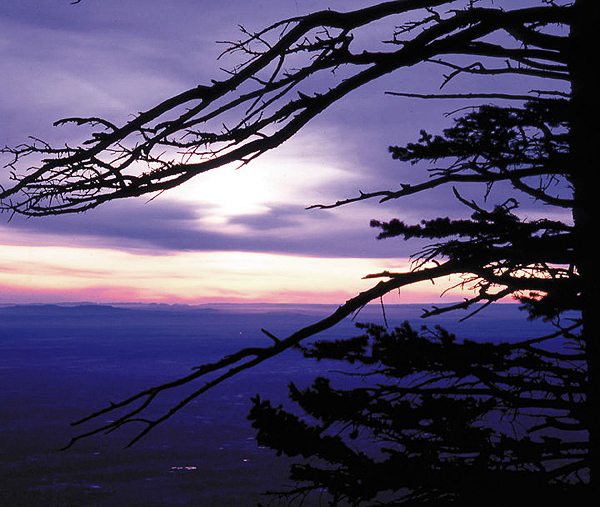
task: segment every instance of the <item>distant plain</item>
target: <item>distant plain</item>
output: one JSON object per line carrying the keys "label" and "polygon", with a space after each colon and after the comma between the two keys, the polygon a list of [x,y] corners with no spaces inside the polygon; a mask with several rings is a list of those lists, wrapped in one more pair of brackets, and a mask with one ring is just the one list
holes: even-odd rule
{"label": "distant plain", "polygon": [[[139,428],[130,428],[78,442],[70,450],[58,452],[77,431],[69,423],[140,390],[187,374],[192,367],[247,346],[268,345],[270,339],[261,332],[261,327],[282,338],[335,310],[333,305],[204,305],[200,306],[138,305],[109,306],[73,304],[69,305],[4,305],[0,310],[0,506],[52,507],[57,506],[231,506],[248,507],[267,500],[260,494],[285,484],[288,461],[256,446],[253,430],[246,418],[252,396],[257,395],[285,404],[289,380],[303,385],[339,366],[302,359],[298,350],[283,354],[207,393],[130,449],[122,449]],[[336,338],[356,335],[355,322],[373,322],[395,326],[407,319],[417,325],[443,324],[462,338],[496,341],[500,339],[514,340],[543,335],[549,329],[543,322],[528,322],[515,305],[496,305],[459,324],[464,312],[423,320],[419,318],[423,305],[385,305],[385,314],[377,303],[323,334],[318,338]],[[160,400],[158,408],[167,408],[178,397],[168,396]]]}

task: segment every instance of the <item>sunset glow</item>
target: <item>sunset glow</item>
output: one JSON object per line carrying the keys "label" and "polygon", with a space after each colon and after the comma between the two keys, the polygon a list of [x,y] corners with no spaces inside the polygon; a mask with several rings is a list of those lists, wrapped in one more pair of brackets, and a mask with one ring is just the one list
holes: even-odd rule
{"label": "sunset glow", "polygon": [[[71,302],[76,300],[99,302],[158,302],[195,304],[214,302],[240,302],[341,303],[375,284],[374,280],[362,280],[363,276],[384,270],[401,268],[397,259],[338,259],[242,252],[193,252],[164,255],[144,255],[106,249],[59,247],[28,247],[5,245],[0,248],[0,283],[3,288],[1,302]],[[390,302],[402,303],[431,301],[439,298],[445,285],[428,283],[390,296]]]}

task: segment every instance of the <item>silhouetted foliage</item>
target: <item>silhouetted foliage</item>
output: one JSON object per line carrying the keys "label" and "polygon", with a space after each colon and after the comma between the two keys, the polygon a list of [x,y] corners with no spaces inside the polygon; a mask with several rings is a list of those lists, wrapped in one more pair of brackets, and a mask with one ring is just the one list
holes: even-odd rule
{"label": "silhouetted foliage", "polygon": [[[397,219],[384,223],[373,221],[371,225],[381,229],[380,238],[419,238],[439,241],[416,255],[416,262],[452,262],[470,269],[470,284],[478,288],[480,300],[488,303],[509,293],[521,301],[530,318],[542,318],[554,322],[556,333],[517,342],[481,343],[466,339],[460,342],[443,328],[415,330],[407,323],[393,330],[363,324],[364,335],[347,340],[319,341],[304,348],[306,357],[339,361],[350,379],[335,386],[327,378],[317,378],[312,386],[304,389],[290,384],[290,398],[301,410],[301,415],[256,397],[250,417],[258,431],[258,442],[288,456],[303,458],[290,471],[298,486],[282,494],[282,498],[301,500],[327,490],[329,505],[485,505],[506,506],[539,504],[559,506],[584,500],[589,493],[588,433],[591,422],[585,407],[588,382],[585,348],[582,342],[578,276],[573,269],[573,226],[560,221],[545,219],[527,220],[518,216],[517,194],[488,211],[456,194],[472,213],[470,219],[438,218],[410,226]],[[564,178],[568,125],[565,100],[526,103],[522,108],[483,107],[456,121],[456,126],[435,137],[422,132],[420,142],[390,149],[395,159],[412,162],[427,160],[448,163],[436,174],[489,174],[488,194],[498,175],[511,170],[514,190],[534,195],[549,205],[568,206],[569,198],[548,193],[553,179]],[[536,177],[541,184],[520,183],[525,174]],[[539,136],[528,130],[533,123]]]}
{"label": "silhouetted foliage", "polygon": [[[403,99],[459,99],[479,101],[439,136],[423,131],[416,142],[390,149],[393,158],[430,175],[419,183],[401,183],[398,188],[367,192],[333,203],[312,206],[330,208],[374,198],[384,202],[450,185],[470,216],[442,217],[410,225],[399,219],[372,222],[386,241],[396,237],[437,240],[416,254],[411,271],[372,273],[365,278],[381,279],[376,285],[346,302],[332,315],[282,339],[265,330],[272,343],[244,349],[213,363],[201,365],[189,375],[146,390],[84,418],[77,425],[113,412],[121,415],[74,438],[71,442],[136,421],[145,426],[133,443],[209,389],[332,326],[374,300],[407,285],[454,275],[475,294],[456,304],[424,311],[426,316],[463,308],[475,312],[508,296],[519,299],[530,317],[550,319],[556,326],[556,334],[515,343],[478,343],[458,340],[442,329],[415,331],[407,325],[393,331],[368,325],[357,339],[304,346],[307,357],[340,361],[364,386],[335,386],[326,379],[317,379],[311,388],[290,387],[290,395],[304,413],[296,414],[256,397],[251,417],[258,431],[258,441],[282,453],[303,458],[291,471],[298,485],[290,494],[301,501],[308,492],[327,493],[330,504],[413,505],[562,505],[592,497],[599,438],[594,410],[600,399],[597,303],[598,269],[591,259],[598,220],[593,131],[584,126],[599,102],[588,51],[595,39],[598,2],[540,0],[538,5],[522,7],[511,2],[396,0],[344,13],[327,10],[284,20],[231,44],[226,52],[246,58],[225,80],[203,84],[170,98],[122,125],[100,118],[67,118],[56,123],[73,123],[93,129],[81,145],[53,147],[39,140],[10,149],[15,184],[1,193],[5,209],[33,216],[86,210],[109,200],[171,189],[197,175],[232,162],[245,164],[286,141],[315,117],[353,91],[385,75],[423,64],[436,64],[447,70],[442,86],[460,76],[539,77],[550,89],[511,94],[503,90],[481,93],[447,94],[389,93]],[[158,418],[142,416],[159,394],[208,376],[207,382]],[[391,19],[398,23],[390,38],[375,49],[360,46],[354,33]],[[528,217],[519,209],[521,199],[535,199],[554,217]],[[483,185],[482,199],[468,198],[465,186]],[[494,202],[497,186],[509,189],[510,196]]]}
{"label": "silhouetted foliage", "polygon": [[311,492],[328,491],[332,505],[366,503],[370,505],[517,505],[565,505],[585,498],[587,442],[584,393],[587,379],[583,349],[576,337],[566,338],[559,333],[542,339],[512,343],[479,343],[467,340],[461,342],[442,328],[415,330],[407,323],[392,331],[376,325],[364,325],[362,337],[335,342],[317,342],[305,349],[307,357],[340,361],[354,365],[345,368],[350,378],[336,387],[327,378],[317,378],[312,386],[304,389],[290,384],[290,398],[303,410],[301,416],[256,397],[249,417],[258,431],[258,444],[274,448],[279,453],[303,458],[291,468],[291,476],[299,485],[281,496],[304,499]]}

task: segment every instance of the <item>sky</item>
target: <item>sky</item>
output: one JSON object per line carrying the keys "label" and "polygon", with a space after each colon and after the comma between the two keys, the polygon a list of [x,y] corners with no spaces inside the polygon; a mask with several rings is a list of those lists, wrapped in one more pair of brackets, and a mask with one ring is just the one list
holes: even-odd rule
{"label": "sky", "polygon": [[[440,73],[416,69],[372,84],[332,107],[284,145],[240,169],[226,167],[209,172],[152,200],[147,197],[110,202],[86,213],[30,219],[0,215],[0,303],[115,302],[211,303],[220,302],[340,303],[374,284],[363,276],[385,270],[406,270],[419,245],[398,239],[379,241],[369,223],[372,218],[384,221],[397,217],[411,223],[445,214],[456,205],[449,190],[380,205],[373,201],[329,210],[306,210],[313,203],[329,203],[367,191],[392,188],[411,177],[410,168],[390,159],[388,146],[417,139],[420,128],[438,129],[449,124],[445,112],[458,106],[389,97],[385,91],[436,91],[441,81]],[[68,142],[67,133],[51,125],[57,119],[72,116],[99,116],[118,123],[183,90],[226,76],[221,68],[232,68],[236,61],[218,58],[224,47],[216,41],[240,39],[239,24],[253,31],[281,19],[327,8],[345,10],[369,6],[369,1],[268,0],[264,1],[152,0],[85,0],[73,5],[67,0],[3,0],[0,10],[0,145],[15,146],[32,136],[60,143]],[[390,296],[390,303],[436,302],[451,280],[426,284]],[[378,41],[390,34],[366,34]]]}

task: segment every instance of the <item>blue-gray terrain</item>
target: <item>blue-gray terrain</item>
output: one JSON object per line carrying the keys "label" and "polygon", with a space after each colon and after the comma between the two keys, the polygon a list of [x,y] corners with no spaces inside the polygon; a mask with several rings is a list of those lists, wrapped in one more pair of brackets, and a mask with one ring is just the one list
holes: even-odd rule
{"label": "blue-gray terrain", "polygon": [[[0,506],[52,507],[57,506],[255,506],[263,491],[279,487],[286,477],[286,460],[256,446],[252,429],[246,418],[251,396],[258,394],[285,404],[287,384],[291,379],[305,385],[334,366],[302,359],[296,350],[275,358],[206,394],[131,448],[122,449],[138,428],[126,428],[122,431],[79,441],[67,451],[58,451],[78,430],[69,424],[114,401],[188,373],[190,368],[247,346],[268,345],[269,339],[260,331],[262,327],[280,338],[327,315],[336,307],[315,305],[222,305],[210,306],[126,305],[116,306],[84,305],[1,306],[0,312]],[[436,320],[419,320],[421,305],[385,306],[385,318],[378,304],[363,310],[354,321],[396,324],[408,319],[418,324],[442,323],[462,337],[494,341],[501,339],[515,340],[543,334],[547,329],[542,323],[529,323],[514,305],[497,305],[460,324],[457,319],[466,314],[452,314]],[[350,318],[337,327],[324,333],[320,337],[346,337],[358,332]],[[167,407],[178,398],[160,400],[158,409]]]}

